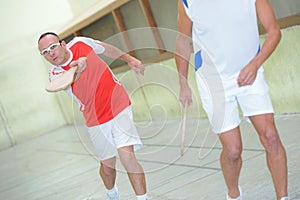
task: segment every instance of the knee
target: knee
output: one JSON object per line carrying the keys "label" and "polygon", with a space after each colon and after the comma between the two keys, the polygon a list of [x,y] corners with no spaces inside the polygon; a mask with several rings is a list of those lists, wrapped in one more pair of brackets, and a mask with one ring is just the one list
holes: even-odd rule
{"label": "knee", "polygon": [[128,152],[126,153],[122,153],[124,154],[120,155],[120,161],[122,165],[126,168],[127,166],[136,162],[136,159],[133,152]]}
{"label": "knee", "polygon": [[126,166],[130,165],[137,162],[136,159],[133,148],[133,146],[126,146],[124,147],[118,149],[118,150],[120,158],[120,161],[122,165],[126,168]]}
{"label": "knee", "polygon": [[261,134],[260,138],[263,145],[267,151],[272,151],[277,150],[280,146],[280,139],[278,134],[276,130],[270,129],[271,130],[267,130],[262,134]]}
{"label": "knee", "polygon": [[114,174],[116,170],[115,169],[113,166],[110,166],[106,164],[102,163],[101,162],[100,169],[100,175],[110,176],[110,175]]}
{"label": "knee", "polygon": [[228,149],[223,150],[223,154],[225,155],[226,159],[230,161],[231,162],[236,162],[240,160],[241,158],[242,151],[242,147],[238,146],[233,146],[235,147],[232,147]]}
{"label": "knee", "polygon": [[141,166],[138,162],[134,154],[135,153],[129,153],[131,154],[127,154],[120,156],[120,161],[123,166],[127,172],[127,173],[131,173],[138,174],[143,173],[143,170]]}

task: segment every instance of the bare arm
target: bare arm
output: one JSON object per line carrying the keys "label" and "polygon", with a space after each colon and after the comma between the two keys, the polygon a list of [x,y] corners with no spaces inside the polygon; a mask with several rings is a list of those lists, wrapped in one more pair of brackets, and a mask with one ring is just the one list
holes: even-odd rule
{"label": "bare arm", "polygon": [[277,22],[272,8],[268,0],[256,0],[256,6],[257,14],[258,18],[265,29],[267,33],[265,40],[260,51],[254,58],[241,72],[238,79],[238,84],[241,86],[248,85],[253,83],[256,77],[257,71],[262,64],[266,61],[276,48],[281,38],[281,35],[280,28]]}
{"label": "bare arm", "polygon": [[176,48],[175,59],[178,73],[179,77],[180,91],[180,95],[179,99],[183,105],[187,100],[189,105],[191,105],[192,101],[192,97],[190,88],[188,84],[188,69],[191,51],[190,48],[190,36],[192,28],[192,23],[191,21],[186,14],[183,6],[182,0],[178,0],[178,33],[179,31],[176,41]]}
{"label": "bare arm", "polygon": [[130,55],[111,45],[103,42],[101,42],[101,45],[105,48],[104,55],[111,58],[118,59],[122,60],[128,63],[129,67],[134,70],[137,74],[139,74],[143,75],[144,73],[144,67],[141,61]]}
{"label": "bare arm", "polygon": [[265,29],[266,29],[267,35],[260,52],[254,59],[254,63],[255,61],[257,66],[261,66],[269,57],[273,52],[277,46],[280,41],[281,37],[281,33],[280,28],[277,22],[272,8],[268,0],[257,0],[256,2],[257,14],[260,21]]}

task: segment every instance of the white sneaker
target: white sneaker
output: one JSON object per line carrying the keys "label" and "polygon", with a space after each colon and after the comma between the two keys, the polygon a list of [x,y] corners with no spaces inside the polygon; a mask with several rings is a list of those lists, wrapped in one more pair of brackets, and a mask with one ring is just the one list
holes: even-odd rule
{"label": "white sneaker", "polygon": [[282,197],[281,200],[289,200],[289,197]]}
{"label": "white sneaker", "polygon": [[107,193],[108,200],[120,200],[120,194],[118,193],[113,194],[109,194]]}
{"label": "white sneaker", "polygon": [[[242,191],[239,185],[238,189],[239,187],[240,196],[236,198],[233,198],[229,197],[228,193],[227,195],[227,200],[242,200]],[[285,200],[285,199],[284,198],[284,200]]]}
{"label": "white sneaker", "polygon": [[120,200],[120,196],[117,186],[116,186],[111,190],[107,190],[106,192],[108,200]]}

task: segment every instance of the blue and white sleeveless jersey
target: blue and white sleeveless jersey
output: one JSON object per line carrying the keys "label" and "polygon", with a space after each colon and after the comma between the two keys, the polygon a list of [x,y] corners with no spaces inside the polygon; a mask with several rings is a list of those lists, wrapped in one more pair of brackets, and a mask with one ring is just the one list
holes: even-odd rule
{"label": "blue and white sleeveless jersey", "polygon": [[226,80],[236,78],[243,67],[249,63],[260,50],[260,43],[257,22],[255,0],[183,0],[184,6],[187,14],[193,23],[192,34],[195,56],[195,71],[208,67],[215,67],[217,70],[222,80]]}

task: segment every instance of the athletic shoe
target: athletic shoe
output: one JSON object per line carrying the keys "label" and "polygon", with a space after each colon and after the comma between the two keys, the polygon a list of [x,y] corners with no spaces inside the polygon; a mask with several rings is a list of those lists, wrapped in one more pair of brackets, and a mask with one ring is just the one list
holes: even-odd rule
{"label": "athletic shoe", "polygon": [[[242,200],[242,191],[239,185],[238,189],[239,187],[240,196],[236,198],[233,198],[229,197],[228,193],[227,195],[227,200]],[[285,200],[285,199],[284,198],[284,200]]]}
{"label": "athletic shoe", "polygon": [[282,197],[281,200],[289,200],[289,197]]}
{"label": "athletic shoe", "polygon": [[116,186],[111,190],[107,190],[106,192],[108,200],[120,200],[120,196],[117,186]]}
{"label": "athletic shoe", "polygon": [[116,194],[107,194],[108,200],[120,200],[120,194],[118,193],[114,193]]}

